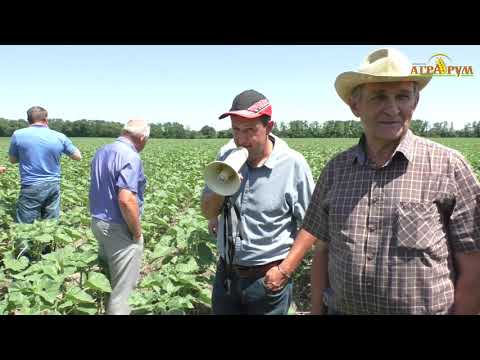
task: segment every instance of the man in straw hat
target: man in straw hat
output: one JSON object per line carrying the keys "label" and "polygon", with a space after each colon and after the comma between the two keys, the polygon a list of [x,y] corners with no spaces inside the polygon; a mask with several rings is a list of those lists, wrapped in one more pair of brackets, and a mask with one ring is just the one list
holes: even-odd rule
{"label": "man in straw hat", "polygon": [[419,101],[419,94],[432,78],[410,76],[411,63],[403,54],[394,49],[379,49],[369,54],[358,71],[341,73],[336,79],[335,86],[338,95],[361,121],[364,132],[358,144],[334,157],[322,171],[297,239],[308,239],[317,245],[311,272],[312,290],[312,314],[325,313],[323,298],[326,293],[328,314],[476,314],[480,312],[480,185],[469,165],[458,152],[415,135],[409,129],[413,113]]}
{"label": "man in straw hat", "polygon": [[[220,255],[213,287],[212,300],[212,309],[214,314],[254,314],[283,315],[287,314],[292,300],[292,274],[310,247],[300,242],[293,241],[304,216],[313,191],[314,182],[309,165],[301,154],[289,148],[284,141],[271,133],[274,124],[271,119],[272,106],[264,95],[254,90],[246,90],[235,97],[231,109],[220,116],[220,120],[230,115],[234,139],[221,148],[217,160],[224,161],[237,146],[245,147],[248,151],[248,159],[239,171],[242,177],[240,189],[231,196],[232,207],[226,206],[227,201],[225,197],[215,193],[206,185],[202,198],[202,212],[207,219],[220,219],[217,234],[217,242]],[[234,246],[224,245],[230,234],[233,238]]]}

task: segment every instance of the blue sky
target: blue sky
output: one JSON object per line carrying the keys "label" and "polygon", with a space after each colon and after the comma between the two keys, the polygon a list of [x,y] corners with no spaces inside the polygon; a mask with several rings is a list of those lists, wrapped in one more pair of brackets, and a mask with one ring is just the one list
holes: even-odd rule
{"label": "blue sky", "polygon": [[17,45],[0,45],[0,117],[12,119],[26,118],[26,111],[30,106],[39,105],[48,109],[50,118],[62,118],[66,120],[91,119],[124,122],[132,118],[142,118],[152,122],[177,121],[197,131],[206,124],[219,130],[229,128],[229,119],[217,120],[219,114],[229,109],[234,96],[243,90],[253,88],[265,94],[273,105],[273,120],[278,122],[296,120],[318,121],[355,119],[353,115],[335,92],[334,81],[339,73],[356,69],[369,52],[380,47],[396,47],[405,53],[413,63],[426,62],[433,54],[442,53],[449,55],[453,65],[472,65],[476,76],[469,78],[435,77],[422,92],[420,103],[414,116],[431,122],[444,121],[454,122],[454,128],[462,128],[466,122],[480,121],[479,99],[480,81],[480,45],[411,45],[380,44],[376,45],[177,45]]}

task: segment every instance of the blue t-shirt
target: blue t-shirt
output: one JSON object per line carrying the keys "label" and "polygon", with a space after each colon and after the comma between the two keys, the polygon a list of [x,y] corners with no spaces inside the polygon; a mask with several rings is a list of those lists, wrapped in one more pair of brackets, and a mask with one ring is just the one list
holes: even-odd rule
{"label": "blue t-shirt", "polygon": [[61,173],[60,164],[61,153],[71,156],[77,149],[68,137],[61,133],[53,130],[44,125],[32,125],[27,128],[20,129],[15,131],[12,136],[9,151],[9,155],[13,156],[18,159],[21,181],[21,185],[30,185],[48,182],[59,182]]}
{"label": "blue t-shirt", "polygon": [[91,181],[89,197],[90,211],[92,217],[102,220],[121,224],[125,224],[118,202],[118,192],[120,188],[124,188],[136,194],[138,205],[140,209],[140,215],[143,211],[144,193],[147,181],[144,172],[143,163],[139,154],[132,143],[124,137],[119,137],[114,143],[105,145],[97,151],[91,163]]}

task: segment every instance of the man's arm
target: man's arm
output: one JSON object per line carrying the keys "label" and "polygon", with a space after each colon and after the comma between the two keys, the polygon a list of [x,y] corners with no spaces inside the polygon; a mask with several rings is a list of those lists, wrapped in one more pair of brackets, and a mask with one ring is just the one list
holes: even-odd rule
{"label": "man's arm", "polygon": [[466,252],[454,254],[457,272],[457,276],[455,290],[455,296],[453,313],[457,315],[476,315],[480,314],[480,252]]}
{"label": "man's arm", "polygon": [[[265,277],[265,285],[272,290],[281,288],[299,265],[306,254],[312,247],[317,238],[304,229],[300,229],[293,244],[287,256],[280,265],[269,270]],[[296,183],[296,199],[294,200],[293,213],[292,215],[298,225],[304,220],[307,209],[311,199],[315,184],[308,164],[302,156],[300,164],[302,170],[298,172]]]}
{"label": "man's arm", "polygon": [[142,233],[139,214],[140,215],[139,209],[136,197],[134,193],[129,190],[121,188],[118,194],[118,200],[120,209],[123,217],[131,233],[135,240],[139,241],[142,237]]}
{"label": "man's arm", "polygon": [[323,315],[324,313],[323,292],[329,287],[328,272],[328,244],[320,240],[319,241],[315,252],[311,270],[311,315]]}
{"label": "man's arm", "polygon": [[291,276],[302,260],[307,252],[311,249],[317,238],[302,228],[297,235],[292,247],[287,256],[278,267],[271,268],[265,275],[265,285],[273,291],[281,288],[288,279]]}
{"label": "man's arm", "polygon": [[218,217],[213,218],[209,219],[208,224],[209,233],[214,236],[217,236],[218,222]]}
{"label": "man's arm", "polygon": [[80,150],[78,149],[77,148],[73,154],[69,156],[72,160],[81,160],[82,156]]}
{"label": "man's arm", "polygon": [[480,228],[478,224],[480,224],[480,184],[473,170],[468,162],[462,156],[457,159],[454,168],[454,175],[456,188],[454,192],[455,196],[455,200],[454,207],[448,220],[448,238],[449,244],[453,250],[455,267],[456,272],[453,313],[456,314],[480,314]]}
{"label": "man's arm", "polygon": [[219,214],[222,207],[224,201],[224,197],[215,193],[203,193],[201,201],[201,207],[202,215],[207,219],[216,218]]}
{"label": "man's arm", "polygon": [[15,131],[12,135],[10,142],[9,151],[8,150],[10,164],[11,163],[14,164],[18,163],[19,152],[18,149],[16,142],[16,136]]}

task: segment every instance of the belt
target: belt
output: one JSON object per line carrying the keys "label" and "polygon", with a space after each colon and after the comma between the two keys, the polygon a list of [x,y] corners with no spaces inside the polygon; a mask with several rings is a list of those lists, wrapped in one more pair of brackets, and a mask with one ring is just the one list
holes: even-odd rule
{"label": "belt", "polygon": [[[271,268],[276,266],[280,264],[283,260],[283,259],[275,261],[266,264],[255,266],[244,266],[240,265],[232,264],[232,269],[238,277],[243,278],[259,278],[264,276]],[[225,266],[225,260],[222,258],[220,258],[220,262],[222,262]]]}

